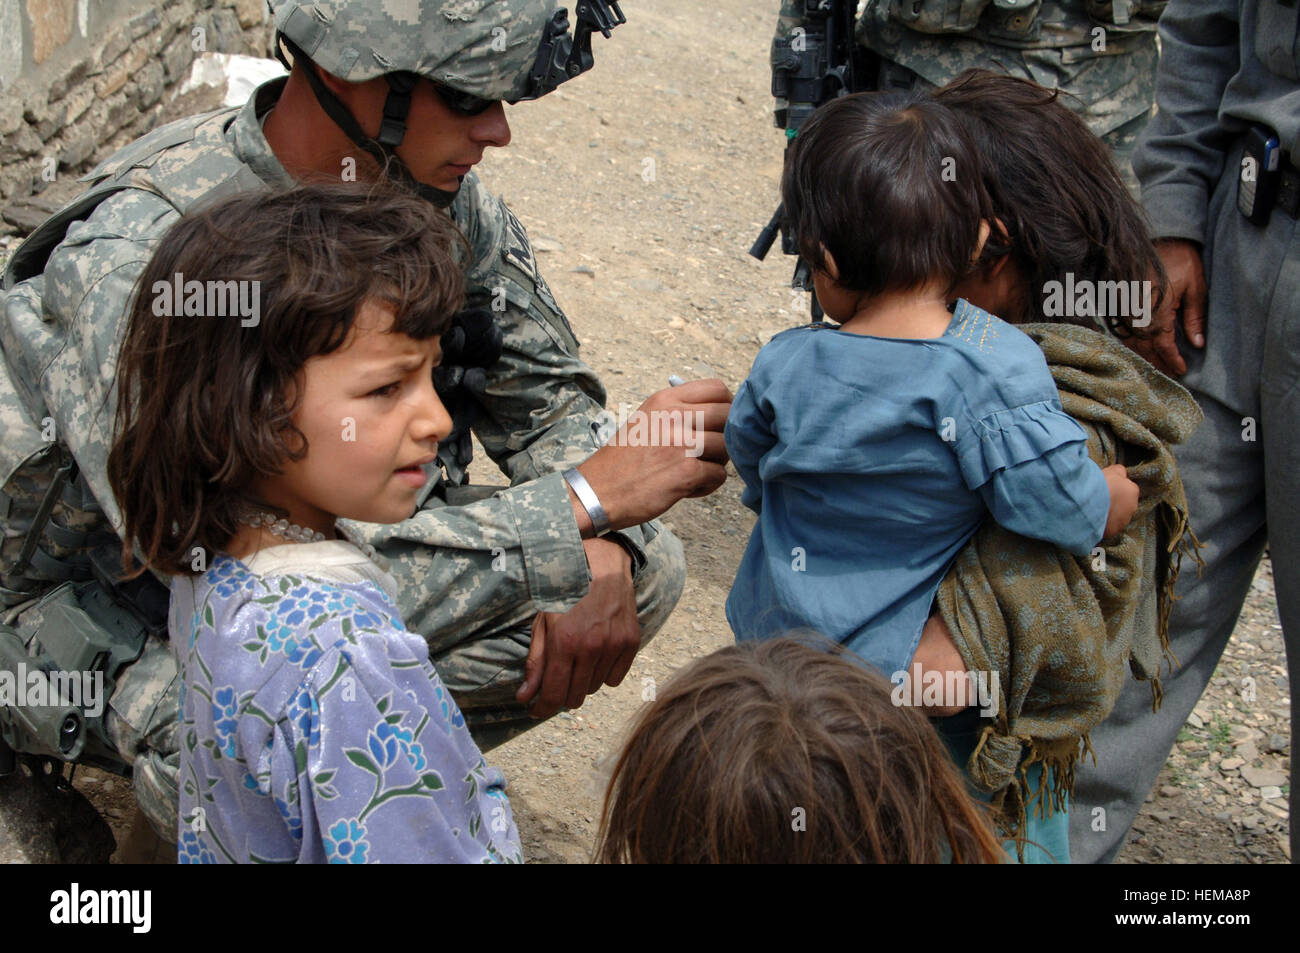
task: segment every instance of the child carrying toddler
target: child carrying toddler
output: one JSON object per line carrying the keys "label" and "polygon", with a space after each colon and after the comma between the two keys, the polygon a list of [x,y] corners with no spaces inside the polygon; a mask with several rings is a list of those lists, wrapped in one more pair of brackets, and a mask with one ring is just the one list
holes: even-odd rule
{"label": "child carrying toddler", "polygon": [[780,333],[762,349],[734,402],[726,430],[727,448],[745,484],[742,500],[759,515],[727,602],[727,617],[738,639],[771,638],[793,629],[814,628],[849,648],[889,677],[908,669],[941,580],[959,551],[988,515],[1008,529],[1086,555],[1103,539],[1122,531],[1137,508],[1137,488],[1120,465],[1102,469],[1088,457],[1084,430],[1064,412],[1043,354],[1027,335],[962,299],[949,306],[953,290],[984,256],[994,222],[978,154],[962,124],[945,106],[920,93],[890,93],[844,96],[819,110],[790,147],[783,183],[784,204],[804,258],[812,264],[818,302],[838,327],[821,323]]}

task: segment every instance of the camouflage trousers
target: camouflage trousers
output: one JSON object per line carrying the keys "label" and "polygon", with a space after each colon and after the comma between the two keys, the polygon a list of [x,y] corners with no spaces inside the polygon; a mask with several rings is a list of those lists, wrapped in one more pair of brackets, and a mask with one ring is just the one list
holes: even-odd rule
{"label": "camouflage trousers", "polygon": [[[156,831],[170,842],[177,833],[180,734],[177,665],[166,641],[151,638],[140,658],[120,673],[105,716],[105,728],[116,749],[132,767],[134,790],[139,807]],[[486,751],[540,723],[514,697],[523,680],[534,612],[525,604],[501,616],[493,625],[463,642],[434,651],[432,659],[443,681],[455,697],[480,748]],[[644,645],[660,630],[681,597],[685,582],[685,560],[681,543],[668,531],[662,530],[646,545],[646,562],[635,579],[637,609]]]}

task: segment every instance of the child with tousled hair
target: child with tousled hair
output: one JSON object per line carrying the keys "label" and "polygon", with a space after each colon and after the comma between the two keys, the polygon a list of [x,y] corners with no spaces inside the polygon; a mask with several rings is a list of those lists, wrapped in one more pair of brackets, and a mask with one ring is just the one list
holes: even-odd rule
{"label": "child with tousled hair", "polygon": [[[339,518],[391,524],[409,517],[451,421],[433,387],[442,334],[463,302],[464,276],[454,254],[462,239],[446,215],[410,194],[368,187],[331,186],[241,195],[185,217],[162,238],[140,280],[118,358],[117,431],[106,469],[121,513],[126,568],[136,540],[145,568],[172,576],[169,637],[178,662],[181,706],[179,858],[180,862],[495,862],[522,859],[501,773],[486,766],[457,707],[429,662],[427,643],[402,625],[393,577],[344,535]],[[256,321],[210,307],[204,288],[256,294]],[[184,292],[184,308],[158,298],[177,287]]]}
{"label": "child with tousled hair", "polygon": [[823,640],[788,638],[726,647],[681,669],[640,715],[617,761],[606,794],[595,859],[608,863],[999,863],[1004,857],[983,809],[969,798],[940,741],[920,712],[891,704],[891,687],[881,676]]}

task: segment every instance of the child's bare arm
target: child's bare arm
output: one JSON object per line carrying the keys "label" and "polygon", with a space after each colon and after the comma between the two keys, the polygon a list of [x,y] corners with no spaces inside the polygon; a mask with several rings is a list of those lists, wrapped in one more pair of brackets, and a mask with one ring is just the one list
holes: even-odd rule
{"label": "child's bare arm", "polygon": [[1127,528],[1136,512],[1139,498],[1139,486],[1128,477],[1126,468],[1118,463],[1101,469],[1110,494],[1110,507],[1107,519],[1104,538],[1108,539],[1117,535]]}
{"label": "child's bare arm", "polygon": [[[913,664],[921,666],[920,676],[924,683],[927,674],[933,672],[943,676],[943,684],[952,684],[947,673],[955,673],[964,676],[968,670],[956,646],[950,631],[938,613],[929,618],[924,626],[921,638],[913,658]],[[963,710],[961,705],[924,705],[926,715],[930,717],[947,717],[957,714]]]}

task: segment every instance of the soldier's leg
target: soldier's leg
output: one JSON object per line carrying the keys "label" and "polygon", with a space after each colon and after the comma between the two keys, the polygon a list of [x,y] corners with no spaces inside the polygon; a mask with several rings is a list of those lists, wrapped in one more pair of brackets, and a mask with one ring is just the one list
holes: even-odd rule
{"label": "soldier's leg", "polygon": [[1163,699],[1159,712],[1153,713],[1150,685],[1129,679],[1111,715],[1090,734],[1097,765],[1086,759],[1077,772],[1071,807],[1071,855],[1076,863],[1112,862],[1165,762],[1179,732],[1213,674],[1232,632],[1263,552],[1266,540],[1262,464],[1257,443],[1242,440],[1241,415],[1202,394],[1194,393],[1207,417],[1187,444],[1174,448],[1188,496],[1192,528],[1207,548],[1201,552],[1207,566],[1199,579],[1189,560],[1184,561],[1170,623],[1171,647],[1180,664],[1162,676]]}
{"label": "soldier's leg", "polygon": [[134,791],[138,806],[159,836],[171,844],[177,836],[179,757],[179,702],[176,665],[168,644],[160,639],[149,638],[140,659],[120,672],[105,714],[105,730],[118,753],[132,766]]}
{"label": "soldier's leg", "polygon": [[[524,679],[524,666],[529,650],[533,612],[526,607],[518,607],[488,632],[434,654],[432,658],[441,678],[455,697],[480,748],[486,751],[540,723],[514,697]],[[660,630],[680,598],[685,584],[685,559],[681,543],[668,530],[662,530],[646,546],[647,562],[635,579],[637,607],[643,646]]]}
{"label": "soldier's leg", "polygon": [[1265,462],[1266,500],[1270,550],[1279,615],[1281,619],[1291,693],[1290,729],[1291,749],[1289,798],[1292,804],[1290,839],[1293,860],[1300,856],[1293,804],[1297,779],[1295,744],[1300,706],[1294,699],[1295,686],[1300,685],[1300,446],[1298,421],[1300,417],[1300,310],[1294,304],[1300,297],[1300,235],[1295,235],[1280,274],[1273,309],[1266,332],[1261,381],[1261,427]]}

